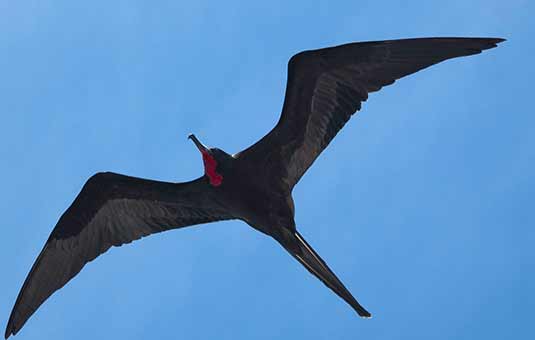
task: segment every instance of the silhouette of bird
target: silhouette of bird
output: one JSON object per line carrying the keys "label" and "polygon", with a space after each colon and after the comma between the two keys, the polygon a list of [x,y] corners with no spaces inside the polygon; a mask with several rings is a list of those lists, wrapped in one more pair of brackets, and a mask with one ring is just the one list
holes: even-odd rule
{"label": "silhouette of bird", "polygon": [[505,39],[493,38],[418,38],[395,40],[353,43],[298,53],[289,60],[287,85],[281,117],[275,127],[255,144],[237,154],[231,155],[217,148],[207,148],[193,135],[189,136],[201,153],[205,171],[202,177],[186,183],[170,183],[131,177],[109,172],[95,174],[85,184],[73,203],[62,215],[32,267],[17,298],[6,328],[5,337],[16,334],[44,301],[81,271],[85,265],[113,246],[119,246],[158,232],[222,220],[239,219],[274,239],[308,270],[345,301],[362,317],[371,317],[370,313],[362,307],[332,271],[296,229],[292,189],[315,160],[354,113],[359,110],[369,93],[377,91],[398,79],[450,58],[472,55],[494,47]]}

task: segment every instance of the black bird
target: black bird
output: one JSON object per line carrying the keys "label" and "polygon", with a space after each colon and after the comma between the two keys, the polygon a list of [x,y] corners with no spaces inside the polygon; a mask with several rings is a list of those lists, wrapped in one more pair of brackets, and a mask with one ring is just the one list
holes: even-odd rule
{"label": "black bird", "polygon": [[352,43],[339,46],[301,52],[293,56],[289,61],[287,87],[281,116],[275,127],[255,144],[237,154],[231,155],[217,148],[207,148],[193,135],[189,136],[202,154],[205,172],[202,177],[187,183],[169,183],[131,177],[108,172],[95,174],[86,182],[78,196],[60,218],[30,271],[18,296],[7,325],[5,337],[16,334],[30,317],[47,298],[71,279],[88,263],[113,246],[118,246],[151,234],[173,229],[221,220],[240,219],[259,231],[272,237],[309,271],[349,304],[361,317],[371,317],[370,313],[363,308],[296,229],[292,189],[310,166],[354,113],[359,110],[370,92],[377,91],[398,79],[450,58],[472,55],[494,47],[505,39],[493,38],[419,38],[398,40]]}

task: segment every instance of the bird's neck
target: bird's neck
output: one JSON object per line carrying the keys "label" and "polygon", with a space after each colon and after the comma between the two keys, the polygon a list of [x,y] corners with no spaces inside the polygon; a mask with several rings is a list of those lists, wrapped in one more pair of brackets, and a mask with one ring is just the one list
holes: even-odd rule
{"label": "bird's neck", "polygon": [[223,181],[223,177],[220,173],[216,172],[217,164],[218,164],[214,157],[212,156],[207,152],[202,152],[203,161],[205,170],[205,174],[209,179],[211,185],[215,187],[219,186],[221,185]]}

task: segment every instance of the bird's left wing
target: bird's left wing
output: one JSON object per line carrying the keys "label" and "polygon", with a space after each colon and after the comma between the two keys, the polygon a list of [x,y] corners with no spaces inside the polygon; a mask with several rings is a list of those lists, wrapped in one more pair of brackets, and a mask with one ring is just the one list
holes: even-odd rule
{"label": "bird's left wing", "polygon": [[293,187],[354,113],[361,109],[361,103],[367,99],[369,93],[377,91],[403,77],[445,60],[457,57],[477,54],[484,50],[495,47],[505,39],[493,38],[418,38],[407,39],[353,43],[322,49],[306,51],[293,55],[288,64],[288,77],[285,98],[281,116],[276,126],[258,142],[238,154],[237,158],[254,165],[270,174],[272,181],[282,181],[288,190]]}
{"label": "bird's left wing", "polygon": [[30,317],[47,298],[73,278],[85,265],[110,248],[134,241],[144,236],[176,228],[234,218],[219,203],[212,189],[203,177],[187,183],[167,183],[131,177],[113,173],[99,173],[90,178],[72,204],[61,217],[31,269],[18,296],[6,328],[5,337],[16,334]]}

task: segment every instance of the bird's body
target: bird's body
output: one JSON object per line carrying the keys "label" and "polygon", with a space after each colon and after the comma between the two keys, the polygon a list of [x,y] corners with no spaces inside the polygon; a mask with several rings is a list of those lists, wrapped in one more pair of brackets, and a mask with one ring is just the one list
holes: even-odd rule
{"label": "bird's body", "polygon": [[5,338],[18,332],[28,319],[47,298],[73,278],[85,265],[113,246],[118,246],[157,232],[221,220],[236,219],[242,220],[257,230],[272,237],[308,270],[355,309],[360,316],[367,317],[371,316],[356,300],[297,230],[294,215],[293,188],[309,167],[366,99],[369,93],[376,91],[400,78],[447,59],[474,54],[493,47],[504,39],[486,38],[423,38],[357,43],[299,53],[291,58],[288,67],[288,80],[282,115],[276,126],[265,136],[252,146],[234,155],[215,149],[205,147],[194,135],[190,136],[202,154],[206,174],[187,183],[168,183],[137,178],[111,173],[98,173],[90,178],[72,204],[61,217],[29,273],[19,294],[7,325]]}

